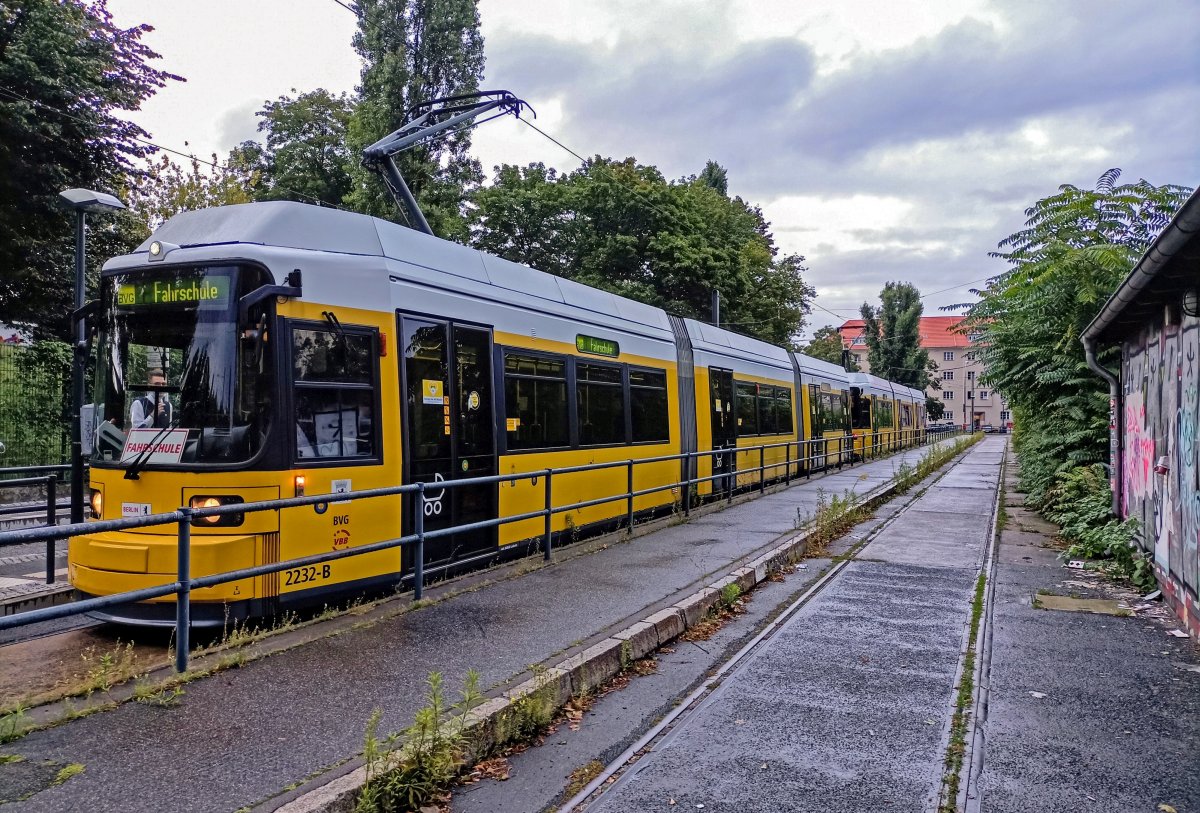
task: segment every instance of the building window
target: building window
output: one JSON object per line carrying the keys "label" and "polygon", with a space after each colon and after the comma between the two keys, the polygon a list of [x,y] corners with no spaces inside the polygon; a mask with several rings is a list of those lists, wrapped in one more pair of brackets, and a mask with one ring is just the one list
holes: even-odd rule
{"label": "building window", "polygon": [[629,371],[633,443],[669,441],[669,426],[666,375],[663,371],[632,368]]}
{"label": "building window", "polygon": [[1006,421],[1010,420],[1011,416],[1010,411],[1006,410],[1002,410],[1000,413],[1000,421]]}
{"label": "building window", "polygon": [[972,381],[974,381],[975,377],[975,372],[973,371],[968,371],[967,374],[967,380]]}
{"label": "building window", "polygon": [[861,362],[861,355],[859,354],[852,354],[852,357],[855,364],[860,364]]}
{"label": "building window", "polygon": [[944,361],[954,361],[954,351],[944,351],[943,355]]}
{"label": "building window", "polygon": [[852,343],[853,346],[858,346],[865,345],[865,337],[860,335],[853,338]]}
{"label": "building window", "polygon": [[966,361],[974,361],[977,354],[973,351],[966,353]]}
{"label": "building window", "polygon": [[508,448],[512,450],[541,448],[564,447],[569,445],[565,357],[545,357],[511,353],[505,353],[505,397],[508,426]]}
{"label": "building window", "polygon": [[942,395],[943,400],[945,401],[954,400],[954,391],[944,391]]}
{"label": "building window", "polygon": [[954,381],[954,371],[943,371],[942,376],[942,380],[949,381]]}
{"label": "building window", "polygon": [[965,398],[968,400],[973,400],[975,399],[975,395],[974,391],[969,391],[965,394]]}
{"label": "building window", "polygon": [[988,400],[989,391],[985,390],[979,390],[979,400]]}

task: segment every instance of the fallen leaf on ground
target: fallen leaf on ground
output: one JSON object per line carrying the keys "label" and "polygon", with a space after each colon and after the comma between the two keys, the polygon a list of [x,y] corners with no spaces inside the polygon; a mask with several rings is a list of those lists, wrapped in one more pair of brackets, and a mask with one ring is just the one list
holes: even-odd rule
{"label": "fallen leaf on ground", "polygon": [[1168,630],[1168,634],[1178,638],[1188,638],[1188,633],[1184,631],[1177,629]]}
{"label": "fallen leaf on ground", "polygon": [[1164,803],[1159,803],[1157,806],[1157,810],[1160,813],[1177,813],[1176,808],[1171,805]]}

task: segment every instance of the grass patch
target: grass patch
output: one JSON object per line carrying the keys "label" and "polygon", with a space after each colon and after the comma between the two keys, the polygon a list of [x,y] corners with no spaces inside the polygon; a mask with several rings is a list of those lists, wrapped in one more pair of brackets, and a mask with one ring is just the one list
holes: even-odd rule
{"label": "grass patch", "polygon": [[604,764],[597,760],[593,760],[571,772],[566,789],[566,796],[570,798],[576,795],[602,772],[604,768]]}
{"label": "grass patch", "polygon": [[84,772],[85,766],[79,763],[71,763],[60,769],[51,783],[51,786],[57,786],[63,784],[73,777]]}

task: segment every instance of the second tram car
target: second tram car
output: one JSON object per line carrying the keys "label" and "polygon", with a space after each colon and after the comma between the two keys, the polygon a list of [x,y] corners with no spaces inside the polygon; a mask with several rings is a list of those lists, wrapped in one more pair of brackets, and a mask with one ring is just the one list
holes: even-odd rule
{"label": "second tram car", "polygon": [[[718,478],[695,486],[696,497],[756,481],[760,455],[740,449],[778,443],[763,454],[771,477],[844,462],[869,442],[894,443],[896,431],[924,426],[923,406],[882,379],[849,374],[832,365],[367,216],[290,202],[262,202],[182,213],[165,222],[136,252],[105,263],[94,330],[95,376],[90,401],[91,517],[109,519],[310,494],[339,493],[416,482],[429,484],[421,509],[427,531],[543,509],[544,488],[528,479],[472,488],[438,489],[442,481],[715,450],[719,454],[694,460],[687,475]],[[194,577],[358,546],[412,532],[412,519],[397,496],[196,519],[190,532]],[[214,624],[397,585],[414,563],[392,549],[192,592],[196,624]],[[173,581],[177,555],[174,528],[151,527],[81,536],[69,546],[69,578],[82,595],[105,595]],[[429,540],[426,567],[499,554],[541,533],[541,518]],[[627,469],[617,467],[554,477],[553,498],[557,507],[627,491]],[[554,530],[562,535],[612,522],[626,511],[620,500],[554,515]],[[128,623],[171,624],[174,598],[110,608],[103,617]],[[680,460],[666,460],[634,466],[635,490],[680,483]],[[682,496],[665,490],[635,498],[639,514],[667,508]],[[814,439],[821,453],[802,456],[782,443]]]}

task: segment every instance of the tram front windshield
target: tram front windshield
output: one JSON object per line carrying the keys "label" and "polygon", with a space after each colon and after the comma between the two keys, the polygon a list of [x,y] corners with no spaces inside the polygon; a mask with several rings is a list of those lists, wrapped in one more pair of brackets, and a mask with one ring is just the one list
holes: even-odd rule
{"label": "tram front windshield", "polygon": [[84,407],[85,445],[91,445],[92,464],[147,467],[235,464],[254,458],[265,440],[271,415],[266,322],[258,308],[242,326],[238,322],[238,297],[269,281],[260,269],[235,266],[205,266],[165,269],[108,277],[103,280],[96,362],[90,403]]}

